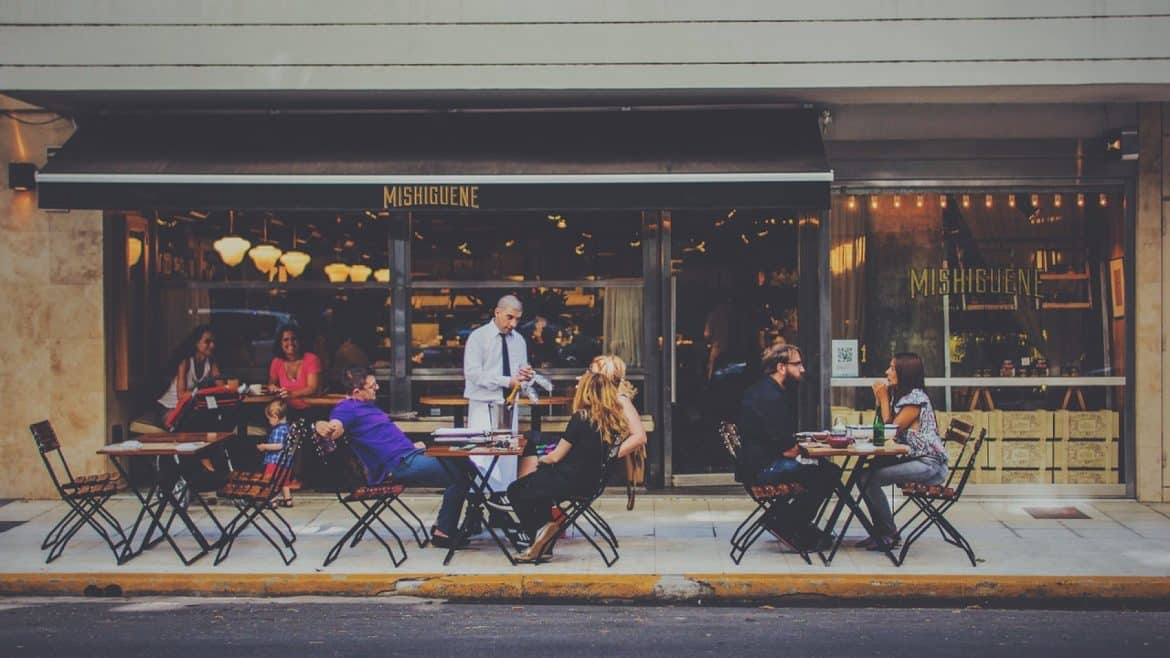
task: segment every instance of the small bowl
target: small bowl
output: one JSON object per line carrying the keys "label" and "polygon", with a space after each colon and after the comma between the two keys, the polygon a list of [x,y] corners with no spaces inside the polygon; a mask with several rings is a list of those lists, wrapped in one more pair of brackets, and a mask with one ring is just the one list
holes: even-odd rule
{"label": "small bowl", "polygon": [[826,441],[829,446],[834,449],[842,449],[847,447],[853,443],[853,439],[846,436],[831,435]]}
{"label": "small bowl", "polygon": [[898,426],[886,426],[884,429],[884,436],[885,440],[889,442],[895,440],[898,430]]}
{"label": "small bowl", "polygon": [[856,440],[872,440],[873,436],[873,427],[870,425],[852,425],[847,426],[848,436]]}

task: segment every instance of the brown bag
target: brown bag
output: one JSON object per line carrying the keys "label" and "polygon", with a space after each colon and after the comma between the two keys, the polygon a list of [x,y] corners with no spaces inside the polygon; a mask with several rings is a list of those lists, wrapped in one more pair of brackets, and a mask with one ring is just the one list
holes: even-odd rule
{"label": "brown bag", "polygon": [[645,476],[645,465],[647,456],[646,447],[644,445],[637,450],[631,453],[625,457],[626,475],[627,503],[627,510],[633,510],[635,503],[635,487],[644,486]]}

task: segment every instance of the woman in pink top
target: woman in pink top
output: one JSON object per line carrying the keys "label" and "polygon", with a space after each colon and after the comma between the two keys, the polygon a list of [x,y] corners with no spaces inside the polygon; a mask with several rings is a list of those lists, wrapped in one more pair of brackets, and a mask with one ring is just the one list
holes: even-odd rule
{"label": "woman in pink top", "polygon": [[299,398],[315,396],[320,393],[320,374],[322,369],[320,361],[317,356],[309,352],[302,352],[299,334],[295,327],[284,327],[278,333],[278,338],[274,345],[274,358],[271,363],[269,374],[269,385],[274,394],[283,399],[287,399],[290,406],[295,409],[306,409],[309,405]]}

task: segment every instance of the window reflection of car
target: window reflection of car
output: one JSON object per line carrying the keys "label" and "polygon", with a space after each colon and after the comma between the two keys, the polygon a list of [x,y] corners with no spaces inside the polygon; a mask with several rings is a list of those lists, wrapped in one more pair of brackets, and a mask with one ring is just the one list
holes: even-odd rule
{"label": "window reflection of car", "polygon": [[281,327],[296,324],[294,316],[287,312],[258,309],[230,308],[201,308],[196,310],[197,322],[211,324],[217,335],[217,349],[219,362],[226,368],[262,368],[266,370],[273,356],[272,350],[277,330]]}

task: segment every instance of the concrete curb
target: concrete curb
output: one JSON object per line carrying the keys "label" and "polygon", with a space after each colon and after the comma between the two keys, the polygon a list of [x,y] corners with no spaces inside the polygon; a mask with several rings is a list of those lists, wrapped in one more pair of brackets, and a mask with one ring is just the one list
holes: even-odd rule
{"label": "concrete curb", "polygon": [[356,596],[404,595],[462,601],[545,601],[585,603],[607,601],[693,603],[802,601],[895,603],[908,601],[1001,602],[1020,605],[1054,602],[1096,604],[1125,603],[1167,603],[1170,599],[1170,577],[962,575],[770,574],[516,574],[474,575],[414,574],[275,574],[151,573],[17,573],[0,575],[0,595],[65,595],[102,594],[113,596],[175,595],[194,596],[278,596],[323,595]]}

